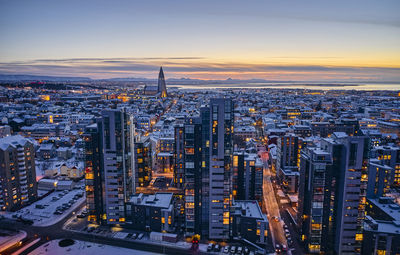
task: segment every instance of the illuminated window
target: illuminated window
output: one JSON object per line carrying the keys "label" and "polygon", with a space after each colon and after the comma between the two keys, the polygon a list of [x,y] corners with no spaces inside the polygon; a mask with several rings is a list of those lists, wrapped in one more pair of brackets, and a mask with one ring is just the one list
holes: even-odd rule
{"label": "illuminated window", "polygon": [[234,156],[233,159],[233,165],[234,167],[238,167],[238,156]]}
{"label": "illuminated window", "polygon": [[194,153],[194,148],[185,148],[185,153],[191,155],[195,154]]}

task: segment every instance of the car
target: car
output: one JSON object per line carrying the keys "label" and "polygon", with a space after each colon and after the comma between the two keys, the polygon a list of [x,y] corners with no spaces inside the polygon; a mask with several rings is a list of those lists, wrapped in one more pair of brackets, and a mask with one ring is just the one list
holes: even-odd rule
{"label": "car", "polygon": [[217,243],[214,247],[214,251],[217,252],[221,251],[220,250],[220,245],[218,244]]}
{"label": "car", "polygon": [[55,196],[53,198],[52,196],[52,201],[56,201],[60,199],[59,198]]}
{"label": "car", "polygon": [[287,246],[286,245],[282,245],[282,252],[287,252]]}
{"label": "car", "polygon": [[78,213],[77,218],[85,218],[85,215],[81,214],[79,214]]}
{"label": "car", "polygon": [[223,250],[224,253],[229,253],[229,246],[225,246]]}
{"label": "car", "polygon": [[272,218],[275,222],[279,222],[279,218],[275,216],[272,217]]}
{"label": "car", "polygon": [[276,244],[275,247],[275,252],[277,253],[281,253],[282,251],[281,245],[280,244]]}
{"label": "car", "polygon": [[249,254],[250,252],[249,248],[245,247],[244,252],[244,254]]}
{"label": "car", "polygon": [[130,233],[124,238],[131,238],[133,234],[134,233]]}
{"label": "car", "polygon": [[242,254],[243,248],[244,247],[239,246],[237,250],[238,255],[239,254]]}
{"label": "car", "polygon": [[56,210],[56,212],[55,210],[53,214],[57,215],[61,215],[63,212],[59,210]]}
{"label": "car", "polygon": [[230,251],[233,255],[236,251],[236,247],[235,246],[231,246],[231,249]]}
{"label": "car", "polygon": [[213,243],[209,243],[207,247],[207,252],[211,252],[213,250],[214,244]]}
{"label": "car", "polygon": [[92,232],[96,229],[93,227],[88,227],[87,232],[91,233]]}
{"label": "car", "polygon": [[141,240],[144,236],[143,232],[142,234],[141,232],[137,237],[137,239]]}
{"label": "car", "polygon": [[134,234],[133,232],[132,239],[136,239],[137,238],[137,234],[135,233]]}

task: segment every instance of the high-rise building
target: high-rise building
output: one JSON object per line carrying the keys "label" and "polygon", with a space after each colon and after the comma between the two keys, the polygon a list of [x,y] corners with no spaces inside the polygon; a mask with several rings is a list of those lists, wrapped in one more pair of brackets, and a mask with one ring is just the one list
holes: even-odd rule
{"label": "high-rise building", "polygon": [[202,128],[201,133],[202,151],[201,155],[202,157],[201,182],[202,182],[201,189],[201,236],[208,237],[209,233],[209,219],[210,197],[210,129],[211,131],[210,122],[210,107],[202,106],[200,110],[200,115]]}
{"label": "high-rise building", "polygon": [[37,198],[37,187],[35,167],[35,152],[33,144],[30,140],[19,135],[7,136],[0,139],[0,210],[15,210],[33,201]]}
{"label": "high-rise building", "polygon": [[233,168],[232,176],[233,188],[232,193],[235,200],[255,200],[260,201],[262,197],[263,168],[263,164],[256,153],[235,152],[233,156]]}
{"label": "high-rise building", "polygon": [[210,135],[209,142],[210,148],[209,171],[209,199],[210,203],[209,208],[209,239],[228,239],[230,235],[230,209],[232,202],[232,189],[231,172],[233,148],[232,142],[233,126],[233,103],[231,99],[220,98],[216,99],[210,99]]}
{"label": "high-rise building", "polygon": [[371,159],[377,159],[381,165],[385,165],[391,167],[389,185],[391,186],[400,187],[400,149],[399,147],[391,146],[375,146],[371,151],[371,156],[370,154]]}
{"label": "high-rise building", "polygon": [[168,96],[167,93],[166,84],[164,74],[162,67],[160,67],[160,69],[158,79],[158,94],[163,98]]}
{"label": "high-rise building", "polygon": [[174,183],[175,187],[182,189],[183,189],[184,173],[185,169],[184,164],[185,164],[184,157],[184,126],[182,125],[176,125],[174,129],[174,135],[175,139],[174,148]]}
{"label": "high-rise building", "polygon": [[383,164],[377,159],[370,159],[368,169],[368,173],[367,196],[369,198],[378,198],[384,196],[389,191],[392,181],[391,174],[393,170],[392,168],[388,166]]}
{"label": "high-rise building", "polygon": [[367,215],[364,224],[362,250],[362,255],[366,255],[387,254],[396,255],[400,253],[400,226],[399,222],[400,214],[400,206],[390,197],[383,197],[379,198],[368,198],[366,209]]}
{"label": "high-rise building", "polygon": [[[102,203],[102,205],[93,205],[90,207],[91,200],[89,198],[89,208],[94,208],[93,210],[101,209],[102,216],[98,212],[93,215],[97,218],[101,217],[104,223],[111,224],[116,224],[125,223],[126,217],[125,203],[130,200],[130,196],[135,192],[134,167],[134,127],[131,116],[122,108],[117,110],[103,110],[101,119],[98,120],[97,127],[88,128],[86,135],[86,157],[85,164],[87,184],[87,188],[89,197],[93,196],[93,203]],[[94,156],[89,153],[99,150],[99,160],[90,162]],[[95,140],[96,137],[100,142],[96,143]],[[101,189],[101,193],[96,191],[96,189]],[[102,194],[101,198],[97,197]],[[93,177],[93,181],[89,180]]]}
{"label": "high-rise building", "polygon": [[202,106],[200,112],[200,117],[188,117],[183,124],[175,127],[175,149],[174,153],[175,169],[174,180],[176,187],[184,189],[185,198],[185,226],[187,235],[199,234],[203,237],[207,237],[211,239],[227,239],[231,236],[230,225],[230,209],[232,201],[232,187],[231,165],[233,149],[232,143],[233,123],[233,104],[231,99],[220,99],[211,99],[209,106]]}
{"label": "high-rise building", "polygon": [[304,144],[304,140],[296,135],[292,134],[286,134],[278,139],[277,147],[277,151],[276,172],[278,177],[282,184],[284,190],[289,193],[293,193],[297,192],[298,188],[299,170],[300,156],[300,152]]}
{"label": "high-rise building", "polygon": [[84,157],[85,171],[86,199],[86,205],[88,213],[88,220],[99,224],[106,220],[104,197],[104,181],[103,160],[101,136],[99,130],[102,130],[101,121],[97,121],[99,122],[86,127],[83,134],[85,158]]}
{"label": "high-rise building", "polygon": [[135,161],[135,174],[134,172],[135,180],[135,187],[146,187],[150,184],[152,173],[152,157],[151,142],[149,136],[142,136],[139,140],[135,142],[135,151],[134,155]]}
{"label": "high-rise building", "polygon": [[188,118],[184,126],[184,160],[185,164],[184,183],[185,205],[185,215],[186,231],[187,235],[197,234],[201,234],[201,230],[202,226],[201,221],[201,187],[202,183],[201,176],[202,159],[201,154],[201,122],[200,118]]}
{"label": "high-rise building", "polygon": [[367,138],[362,136],[349,136],[342,132],[332,134],[332,138],[322,139],[320,148],[307,148],[302,151],[300,167],[301,174],[299,194],[298,217],[301,228],[302,239],[310,253],[341,254],[357,254],[361,253],[362,226],[365,214],[367,171],[369,148],[369,142]]}

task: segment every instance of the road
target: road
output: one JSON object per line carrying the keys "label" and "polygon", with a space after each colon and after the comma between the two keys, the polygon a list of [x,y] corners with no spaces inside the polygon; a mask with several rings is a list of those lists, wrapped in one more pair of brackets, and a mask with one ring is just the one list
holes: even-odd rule
{"label": "road", "polygon": [[[281,218],[279,207],[276,198],[272,183],[271,182],[271,177],[272,175],[268,166],[267,159],[267,153],[263,153],[262,157],[263,165],[263,197],[267,212],[268,213],[269,225],[272,238],[273,244],[280,244],[285,245],[288,247],[282,223],[281,221],[277,222],[273,219],[274,216]],[[287,253],[290,254],[290,251]]]}

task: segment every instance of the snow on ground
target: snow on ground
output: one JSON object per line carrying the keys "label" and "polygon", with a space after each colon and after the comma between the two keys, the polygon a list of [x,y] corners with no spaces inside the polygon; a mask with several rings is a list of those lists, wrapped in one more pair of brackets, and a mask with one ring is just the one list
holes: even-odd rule
{"label": "snow on ground", "polygon": [[0,231],[0,252],[7,249],[17,243],[23,239],[27,236],[27,233],[25,231],[13,232],[12,232],[4,230]]}
{"label": "snow on ground", "polygon": [[37,255],[68,254],[74,254],[97,255],[107,255],[112,254],[125,255],[129,255],[133,254],[138,255],[156,255],[159,253],[155,253],[137,250],[123,248],[119,247],[100,244],[75,240],[75,244],[65,247],[59,247],[59,240],[53,240],[39,247],[30,253],[32,255]]}
{"label": "snow on ground", "polygon": [[[55,224],[63,219],[71,212],[81,205],[85,200],[85,194],[84,189],[80,188],[78,189],[74,189],[70,191],[66,191],[64,195],[64,191],[55,191],[50,194],[44,198],[35,202],[32,204],[17,211],[13,213],[9,212],[4,213],[3,215],[8,218],[12,218],[12,215],[16,215],[21,216],[25,219],[29,219],[34,221],[34,226],[49,226]],[[57,207],[61,206],[65,203],[67,203],[74,198],[74,196],[79,193],[83,193],[83,197],[79,198],[70,208],[66,210],[60,215],[55,215],[54,213]],[[36,208],[36,205],[43,205],[46,207],[43,209]],[[54,202],[53,198],[54,197],[60,198]]]}

